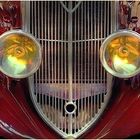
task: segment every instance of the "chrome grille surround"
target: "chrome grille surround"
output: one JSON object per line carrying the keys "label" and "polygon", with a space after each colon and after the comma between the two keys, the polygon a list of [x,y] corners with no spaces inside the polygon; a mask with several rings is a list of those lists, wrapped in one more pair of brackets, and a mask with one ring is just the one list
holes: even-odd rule
{"label": "chrome grille surround", "polygon": [[64,138],[68,138],[71,137],[76,138],[83,134],[88,129],[95,124],[103,112],[108,102],[111,95],[112,83],[112,76],[105,72],[99,60],[99,51],[102,41],[117,28],[117,7],[117,2],[105,1],[85,1],[81,2],[75,1],[66,1],[61,2],[45,1],[31,1],[29,2],[23,2],[24,12],[23,20],[24,24],[23,29],[31,33],[39,40],[42,45],[43,55],[42,63],[39,70],[31,77],[29,79],[30,94],[35,107],[37,111],[44,121],[46,123]]}

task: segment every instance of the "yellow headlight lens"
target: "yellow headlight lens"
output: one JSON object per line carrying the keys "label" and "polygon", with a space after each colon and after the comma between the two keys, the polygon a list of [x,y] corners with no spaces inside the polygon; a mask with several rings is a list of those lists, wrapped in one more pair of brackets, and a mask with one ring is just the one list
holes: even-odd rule
{"label": "yellow headlight lens", "polygon": [[109,72],[113,75],[115,76],[124,78],[131,77],[137,74],[140,70],[140,35],[135,32],[131,31],[119,31],[109,36],[103,43],[101,47],[101,60],[103,64],[103,65],[106,69]]}
{"label": "yellow headlight lens", "polygon": [[11,77],[18,78],[23,78],[27,77],[36,71],[40,64],[41,60],[41,49],[40,45],[35,39],[32,35],[26,33],[20,30],[21,31],[9,31],[3,34],[0,38],[0,67],[2,72]]}

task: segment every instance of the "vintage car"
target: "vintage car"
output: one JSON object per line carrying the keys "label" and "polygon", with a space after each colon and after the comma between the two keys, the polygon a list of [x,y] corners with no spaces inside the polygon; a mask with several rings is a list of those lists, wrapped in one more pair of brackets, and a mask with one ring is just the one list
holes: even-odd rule
{"label": "vintage car", "polygon": [[59,138],[74,139],[78,138],[83,139],[130,138],[139,137],[140,131],[140,64],[140,1],[0,1],[0,93],[0,138],[30,138],[61,139]]}

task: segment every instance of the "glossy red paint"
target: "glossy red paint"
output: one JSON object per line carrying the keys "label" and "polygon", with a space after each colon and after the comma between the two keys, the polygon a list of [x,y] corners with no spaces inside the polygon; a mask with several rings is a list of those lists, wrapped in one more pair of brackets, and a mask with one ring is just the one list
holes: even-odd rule
{"label": "glossy red paint", "polygon": [[[12,88],[10,88],[11,91],[7,90],[7,88],[4,83],[0,85],[1,92],[0,111],[0,123],[1,129],[0,133],[2,137],[9,138],[49,138],[47,139],[54,138],[61,138],[43,122],[34,109],[31,102],[30,97],[28,90],[27,83],[26,79],[21,81],[10,81],[10,86],[12,83]],[[110,103],[109,104],[101,118],[96,125],[90,128],[89,132],[85,134],[80,138],[126,138],[133,135],[140,133],[140,113],[139,109],[140,103],[140,87],[136,89],[132,89],[132,88],[125,80],[116,79],[114,83],[115,87],[114,87]]]}
{"label": "glossy red paint", "polygon": [[[4,75],[0,73],[0,136],[6,138],[45,138],[49,139],[56,138],[62,138],[54,132],[51,128],[47,126],[39,116],[34,108],[30,98],[29,90],[28,86],[27,79],[19,80],[21,81],[16,81],[13,79],[8,78]],[[133,79],[126,80],[114,78],[115,79],[114,83],[114,87],[112,91],[112,96],[110,101],[106,109],[98,122],[91,128],[90,128],[88,132],[84,134],[81,138],[126,138],[133,135],[140,133],[140,85],[132,88],[131,85],[131,80]],[[0,6],[1,13],[6,16],[0,16],[0,23],[3,22],[9,23],[11,24],[10,28],[6,26],[6,27],[0,26],[0,34],[12,28],[21,28],[21,19],[20,6],[20,2],[8,1],[11,3],[5,3],[4,10]],[[9,4],[15,4],[11,10],[11,14],[8,8]]]}
{"label": "glossy red paint", "polygon": [[[4,85],[6,84],[1,83],[0,86],[1,91],[0,100],[0,131],[0,136],[1,136],[5,138],[55,138],[56,136],[44,123],[39,117],[36,113],[35,111],[30,104],[31,101],[27,99],[31,98],[30,97],[29,94],[26,89],[26,88],[22,86],[22,81],[18,82],[16,82],[14,81],[14,85],[12,85],[12,92],[9,90],[7,90],[7,86]],[[13,82],[12,80],[10,83],[11,85]]]}
{"label": "glossy red paint", "polygon": [[21,23],[22,21],[21,16],[21,12],[20,1],[0,1],[0,34],[1,34],[8,30],[13,29],[18,29],[22,27],[22,23]]}
{"label": "glossy red paint", "polygon": [[[140,107],[139,109],[140,103],[140,87],[135,88],[137,89],[132,89],[132,88],[127,82],[123,80],[119,80],[118,83],[119,81],[118,89],[120,86],[120,89],[118,90],[114,89],[112,95],[113,93],[111,101],[106,110],[104,114],[100,120],[97,124],[90,132],[85,135],[85,138],[126,138],[140,133]],[[116,82],[113,84],[116,84],[117,80]]]}

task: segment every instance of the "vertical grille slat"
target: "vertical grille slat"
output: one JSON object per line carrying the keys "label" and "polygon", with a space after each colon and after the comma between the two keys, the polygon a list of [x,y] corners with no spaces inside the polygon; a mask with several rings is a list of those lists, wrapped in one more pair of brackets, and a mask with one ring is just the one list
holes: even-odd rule
{"label": "vertical grille slat", "polygon": [[[64,57],[65,61],[65,78],[68,79],[67,76],[68,78],[67,72],[68,74],[67,69],[67,44],[65,41],[64,43],[65,49],[64,47],[65,55],[65,59]],[[64,27],[64,40],[68,39],[67,38],[67,34],[66,36],[67,30],[66,32],[67,28],[67,17],[66,19],[67,14],[65,10],[63,8],[65,20],[64,21],[65,26]],[[64,119],[65,117],[64,122],[64,133],[67,133],[67,118],[66,120],[67,117],[65,112],[64,114]],[[66,100],[67,97],[67,82],[69,81],[65,80],[65,87],[64,85],[65,90],[64,91],[66,94],[64,96]]]}
{"label": "vertical grille slat", "polygon": [[[44,65],[42,64],[41,73],[41,79],[45,79],[42,77],[46,76],[44,74]],[[44,7],[43,7],[43,3],[41,1],[41,8],[42,6],[43,8],[42,7],[40,15],[43,20],[44,16],[43,11]],[[44,105],[44,97],[41,91],[41,99],[40,99],[42,103],[42,108]],[[40,29],[41,33],[40,37],[41,35],[41,39],[43,36],[43,34],[44,28],[42,28]],[[41,19],[41,24],[40,22],[41,27],[45,27],[44,26],[44,21],[42,20]],[[41,43],[44,51],[44,44],[43,40],[41,40]],[[42,59],[42,63],[43,63],[44,63],[44,59]],[[42,84],[44,81],[45,80],[42,80]]]}
{"label": "vertical grille slat", "polygon": [[[94,13],[93,11],[94,15],[93,16],[94,20],[93,18],[94,22],[94,28],[93,26],[94,32],[94,38],[98,38],[96,36],[97,32],[96,34],[96,24],[97,26],[96,19],[96,13],[95,15],[96,11],[96,3],[94,3],[93,6],[95,7],[93,9]],[[96,47],[95,47],[94,46],[96,46],[96,43],[94,40],[94,45],[93,47],[95,48],[93,50],[94,50],[93,53],[94,51],[93,55],[94,53],[93,57],[93,61],[96,62],[97,62],[96,58],[97,52],[96,51]],[[96,78],[96,63],[94,63],[93,71],[94,71],[93,79],[96,79],[95,76]],[[93,98],[94,96],[93,100],[94,98],[93,103],[95,103],[96,102],[95,97],[95,93],[93,90]],[[96,114],[96,104],[94,104],[94,108],[93,111],[94,109],[94,114]],[[93,83],[96,83],[96,80],[95,81],[93,80]],[[97,14],[98,14],[98,13],[97,12]],[[91,26],[92,26],[92,25],[91,24]]]}
{"label": "vertical grille slat", "polygon": [[[61,47],[62,45],[61,52],[61,70],[62,80],[62,84],[64,80],[64,70],[63,65],[65,65],[63,59],[64,61],[63,56],[64,55],[63,52],[64,52],[63,47],[64,47],[62,41],[60,45]],[[61,13],[63,13],[63,11],[61,10],[63,10],[61,6],[60,8],[61,22],[61,26],[63,27],[63,15]],[[62,103],[58,102],[58,105],[59,103],[61,107],[60,108],[61,112],[63,112],[63,101]],[[62,27],[61,29],[62,33],[61,34],[61,40],[63,38],[63,34],[64,32]],[[63,127],[62,123],[64,122],[60,123],[60,128],[62,128]],[[62,89],[61,92],[61,99],[63,97],[62,94]]]}
{"label": "vertical grille slat", "polygon": [[[75,75],[76,67],[76,62],[77,60],[76,55],[75,51],[76,53],[76,44],[74,44],[73,49],[73,53],[74,51],[73,56],[73,61],[75,62],[73,68],[74,66],[73,71],[73,76],[74,74],[73,79],[73,83],[76,83],[76,73]],[[78,31],[79,33],[79,30],[76,31],[75,26],[74,27],[74,33],[73,31],[74,35],[73,34],[74,38],[75,41],[76,38],[76,32]],[[76,90],[73,91],[74,92],[73,97],[73,99],[77,100],[76,99]],[[73,24],[76,24],[76,17],[75,15],[73,22]],[[74,125],[74,131],[75,129],[74,134],[76,131],[76,122]],[[76,89],[76,84],[73,84],[73,85],[75,88]],[[75,120],[76,118],[76,114],[74,118]],[[77,104],[77,109],[79,109],[78,106]],[[77,10],[76,13],[77,15]],[[79,18],[79,17],[78,16],[78,18]],[[77,55],[77,57],[78,57],[78,56]],[[78,72],[78,69],[77,70]]]}
{"label": "vertical grille slat", "polygon": [[[83,55],[83,43],[80,43],[80,48],[81,46],[80,51],[80,55],[79,59],[80,65],[80,84],[81,82],[83,78],[83,74],[82,69],[83,65],[82,62],[84,58]],[[82,111],[83,109],[83,88],[81,88],[81,85],[79,85],[80,92],[82,96],[81,101],[80,100],[81,107],[79,104],[80,108],[79,113],[81,109]],[[78,122],[79,124],[79,130],[80,128],[80,122]],[[82,18],[81,20],[83,21]],[[83,8],[83,5],[82,6]]]}
{"label": "vertical grille slat", "polygon": [[[115,30],[114,21],[116,21],[115,17],[113,13],[115,2],[105,1],[61,1],[63,2],[55,1],[30,1],[30,7],[29,11],[30,15],[30,29],[28,29],[38,40],[42,45],[42,49],[43,59],[39,70],[33,76],[29,78],[29,82],[32,100],[38,112],[45,122],[51,126],[55,131],[65,138],[71,136],[75,138],[79,137],[82,134],[90,127],[95,124],[105,108],[111,95],[112,79],[105,71],[100,62],[99,56],[99,52],[102,41],[111,33]],[[74,113],[70,112],[72,107],[74,108]],[[67,107],[70,103],[71,108]]]}
{"label": "vertical grille slat", "polygon": [[[104,70],[101,64],[100,66],[101,74],[100,72],[101,76],[101,82],[104,84],[105,83],[102,79],[104,79],[103,74],[103,70]],[[102,100],[102,93],[100,96],[100,107],[102,103],[103,98]],[[103,31],[103,22],[101,22],[101,28],[100,30]],[[103,17],[103,14],[101,14],[100,19],[100,21],[102,21]],[[104,9],[103,8],[103,4],[100,6],[100,10]],[[101,32],[101,38],[105,38],[103,36],[103,32]],[[101,43],[102,45],[102,40]]]}
{"label": "vertical grille slat", "polygon": [[[48,47],[48,51],[47,55],[48,53],[48,57],[47,60],[48,58],[46,70],[48,71],[48,78],[47,76],[48,80],[46,79],[48,83],[49,84],[51,80],[50,79],[50,42],[48,41],[47,45],[48,43],[47,47],[48,45],[47,49]],[[47,33],[49,39],[50,37],[50,6],[49,2],[47,8],[48,10],[48,14],[46,18],[48,18],[48,24],[47,22],[48,25],[48,29],[47,27],[48,31],[48,35]],[[49,107],[46,109],[48,109],[48,113],[47,110],[45,114],[49,117],[47,118],[50,118],[50,121],[52,121],[51,118],[51,111]],[[48,105],[49,103],[50,105],[51,99],[50,95],[49,97],[47,95],[47,98],[49,98]],[[46,104],[47,104],[47,103],[46,102]]]}
{"label": "vertical grille slat", "polygon": [[[47,66],[47,60],[48,62],[47,58],[48,54],[47,47],[46,48],[47,44],[47,43],[45,40],[45,42],[44,46],[45,44],[44,49],[44,54],[45,52],[44,57],[44,62],[46,62],[44,65],[44,75],[45,73],[44,78],[45,78],[44,83],[46,83],[47,79],[46,81],[48,73],[47,72],[47,68],[46,70]],[[45,3],[44,7],[43,11],[44,9],[44,25],[45,23],[44,28],[44,34],[45,32],[44,37],[47,38],[47,17],[46,19],[47,15],[47,11],[46,6],[47,8],[47,3]],[[44,101],[44,107],[46,103],[47,105],[47,98],[45,95],[44,98],[45,96]],[[48,116],[48,115],[49,114],[45,115]],[[43,3],[42,2],[42,4],[43,4]]]}
{"label": "vertical grille slat", "polygon": [[[92,39],[93,37],[93,28],[94,30],[93,26],[93,22],[92,22],[94,18],[94,16],[91,16],[93,13],[93,6],[94,5],[90,4],[90,10],[91,8],[90,12],[90,25],[89,25],[91,28],[90,32],[91,31],[90,37],[91,36]],[[93,101],[94,103],[93,99],[92,97],[91,100],[90,105],[91,105],[90,108],[91,108],[90,112],[91,112],[90,116],[90,120],[91,120],[95,113],[94,112],[93,104],[94,106]],[[91,83],[94,83],[93,79],[92,81],[93,77],[93,75],[94,67],[92,63],[91,67],[91,71],[90,69],[91,75]],[[93,44],[94,44],[92,40],[91,42],[91,54],[93,52],[94,54],[93,48]],[[90,62],[93,62],[93,56],[90,57]],[[93,96],[93,90],[91,93],[91,95],[93,98],[94,94]]]}
{"label": "vertical grille slat", "polygon": [[[58,73],[59,76],[60,75],[60,70],[61,69],[60,64],[60,55],[59,57],[60,51],[59,53],[60,48],[58,44],[58,46],[56,46],[56,32],[55,34],[56,28],[57,28],[55,23],[56,15],[56,9],[54,11],[55,6],[56,7],[56,3],[55,1],[53,5],[52,3],[52,9],[54,12],[53,17],[54,15],[52,22],[53,25],[54,23],[53,28],[53,32],[52,39],[54,39],[53,44],[53,48],[54,50],[52,52],[54,62],[53,64],[54,70],[51,72],[53,72],[53,76],[52,83],[56,84],[56,82],[59,82],[61,81],[61,79],[60,76],[58,78],[59,80],[60,78],[60,80],[56,81],[56,77],[57,73]],[[59,121],[57,119],[60,114],[59,115],[57,110],[59,110],[59,108],[56,103],[57,103],[57,99],[54,95],[53,100],[54,98],[53,103],[53,105],[52,105],[54,108],[54,113],[57,114],[53,116],[55,116],[54,119],[55,117],[54,121],[54,125],[55,123],[56,125],[59,129]],[[58,72],[57,71],[56,66],[57,68],[56,63],[57,63],[56,60],[56,56],[58,56],[58,66],[59,64]],[[58,28],[60,24],[60,20],[58,20]],[[57,91],[55,91],[54,94],[57,95]],[[56,51],[58,47],[58,54]],[[58,14],[59,12],[59,7],[58,9]],[[58,36],[59,38],[59,33]],[[60,92],[61,94],[61,89]],[[59,103],[59,100],[58,101]]]}
{"label": "vertical grille slat", "polygon": [[[37,37],[38,38],[39,38],[41,34],[40,35],[40,31],[41,27],[40,29],[41,20],[38,19],[40,18],[37,18],[37,35],[36,33]],[[38,102],[40,102],[42,106],[41,99],[42,92],[40,86],[39,88],[39,93],[37,94],[38,98]],[[40,5],[39,4],[41,3],[37,2],[37,17],[41,17],[40,16],[40,12],[41,12],[39,9]],[[39,69],[38,74],[38,78],[40,82],[41,83],[42,83],[41,78],[41,74],[42,66],[41,64],[41,69]],[[42,43],[41,40],[40,43]],[[42,46],[43,48],[43,43]],[[40,93],[41,93],[41,94],[40,95]]]}
{"label": "vertical grille slat", "polygon": [[[100,38],[100,34],[99,36],[100,31],[100,27],[98,23],[102,24],[101,23],[99,20],[100,20],[100,11],[101,13],[100,9],[100,5],[98,3],[97,7],[99,12],[98,12],[96,21],[97,29],[97,38]],[[97,56],[96,60],[97,58],[97,63],[96,68],[97,66],[97,71],[99,71],[99,72],[95,74],[97,74],[97,83],[100,83],[100,75],[99,77],[100,70],[99,58],[98,55]],[[96,109],[97,107],[97,113],[100,105],[98,104],[100,104],[99,97],[100,94],[97,94],[97,99],[96,103],[97,101],[96,107],[97,105]],[[99,55],[99,50],[100,44],[99,46],[100,40],[97,40],[97,51],[96,53],[97,55],[98,53]]]}
{"label": "vertical grille slat", "polygon": [[[78,47],[79,48],[76,47],[77,45],[80,46],[80,45],[79,41],[78,43],[75,43],[75,46],[77,51],[78,49],[78,53],[77,56],[78,54],[77,61],[75,59],[75,65],[76,63],[75,69],[75,73],[74,71],[75,74],[75,78],[78,74],[78,82],[79,84],[80,82],[80,72],[81,74],[80,69],[80,55],[81,57],[80,53],[80,49],[82,48]],[[78,34],[78,41],[80,38],[80,28],[81,22],[80,24],[81,17],[82,16],[78,16],[78,22],[77,20],[78,25],[77,23],[78,28],[77,26]],[[78,100],[77,110],[80,111],[80,101]],[[78,131],[80,127],[78,122],[77,121],[77,126],[76,124]],[[80,9],[79,9],[76,11],[78,15],[80,15]],[[75,90],[76,90],[76,86],[77,80],[75,80]],[[81,92],[81,89],[79,88],[78,87],[78,92],[82,93]],[[75,41],[76,39],[76,33],[75,35]],[[78,72],[78,73],[77,75],[76,72],[77,70]],[[76,21],[76,17],[75,15],[75,19]],[[75,92],[76,95],[76,91]],[[81,12],[82,14],[82,11]],[[76,55],[76,52],[75,53]]]}
{"label": "vertical grille slat", "polygon": [[[103,24],[103,38],[105,38],[106,37],[106,17],[107,17],[106,11],[103,13],[103,18],[104,20],[103,20],[104,22],[103,22],[104,24]],[[103,69],[103,76],[105,76],[102,78],[107,79],[107,76],[105,70]],[[106,95],[106,91],[104,89],[103,96],[105,96]],[[107,4],[105,3],[105,5],[103,6],[105,10],[105,7],[107,7]],[[106,81],[104,81],[104,86]],[[102,67],[103,68],[103,67]]]}
{"label": "vertical grille slat", "polygon": [[[87,47],[88,51],[87,52],[89,53],[86,53],[90,55],[87,55],[88,59],[87,62],[88,60],[88,67],[87,76],[88,74],[87,79],[88,79],[87,84],[90,84],[90,74],[91,76],[90,71],[90,63],[91,65],[90,58],[91,57],[90,50],[90,42],[88,41]],[[88,26],[88,40],[90,37],[90,31],[89,33],[90,29],[90,10],[88,10],[87,14]],[[88,95],[87,104],[87,112],[89,112],[89,115],[86,121],[87,124],[90,120],[90,115],[91,117],[89,106],[89,97]],[[89,2],[87,4],[87,9],[89,9]]]}

